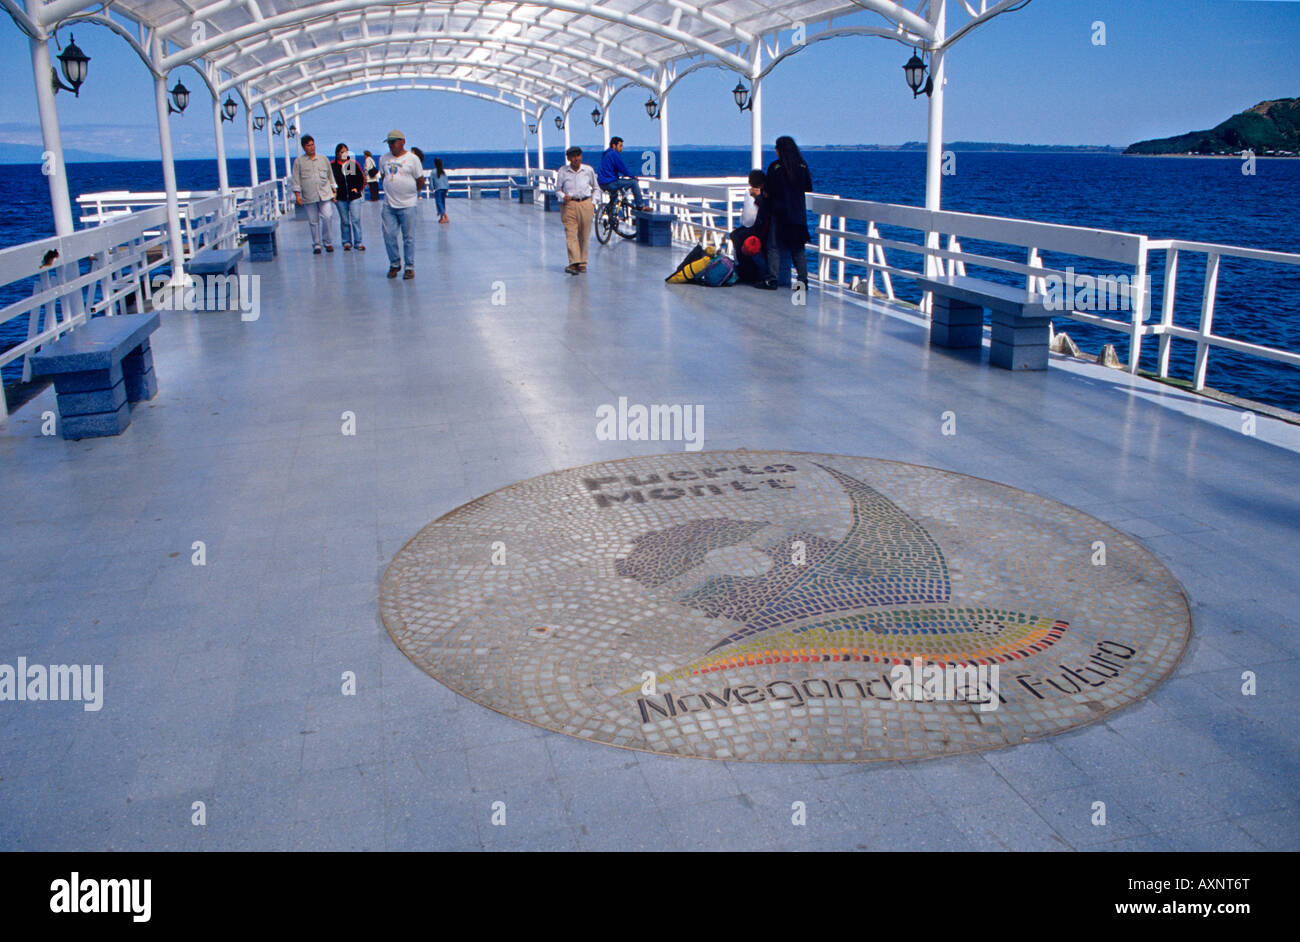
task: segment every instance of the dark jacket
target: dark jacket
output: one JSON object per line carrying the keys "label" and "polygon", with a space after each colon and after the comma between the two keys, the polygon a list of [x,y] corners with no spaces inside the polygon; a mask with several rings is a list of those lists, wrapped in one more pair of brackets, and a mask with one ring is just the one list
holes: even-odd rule
{"label": "dark jacket", "polygon": [[732,231],[730,238],[737,265],[738,281],[749,283],[759,280],[759,272],[752,256],[746,255],[743,251],[743,242],[751,236],[757,237],[762,245],[761,252],[766,252],[770,236],[771,222],[771,202],[765,190],[761,190],[755,201],[757,213],[754,224],[749,227],[742,226]]}
{"label": "dark jacket", "polygon": [[348,202],[360,199],[366,182],[363,171],[357,161],[350,156],[347,161],[342,164],[332,160],[331,165],[337,189],[337,199],[341,202]]}
{"label": "dark jacket", "polygon": [[805,195],[813,189],[810,172],[806,164],[801,162],[796,168],[785,168],[778,159],[772,162],[767,169],[765,188],[770,200],[775,240],[778,245],[784,248],[794,248],[805,245],[811,238],[807,223]]}

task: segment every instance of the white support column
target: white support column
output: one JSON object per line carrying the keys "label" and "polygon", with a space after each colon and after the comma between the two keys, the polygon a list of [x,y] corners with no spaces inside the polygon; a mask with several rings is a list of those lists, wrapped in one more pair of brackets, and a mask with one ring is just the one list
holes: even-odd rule
{"label": "white support column", "polygon": [[762,132],[762,85],[760,80],[754,80],[752,84],[751,101],[751,169],[763,169],[762,155],[763,147]]}
{"label": "white support column", "polygon": [[669,173],[668,126],[668,113],[666,95],[661,92],[659,96],[659,116],[660,126],[659,131],[660,142],[659,146],[660,152],[660,168],[659,179],[668,179]]}
{"label": "white support column", "polygon": [[[941,206],[941,179],[943,136],[943,113],[945,68],[943,51],[935,50],[930,55],[930,74],[933,84],[933,91],[929,98],[926,175],[926,209],[939,210]],[[945,35],[945,14],[946,0],[931,0],[931,20],[936,30],[936,43],[942,43]]]}
{"label": "white support column", "polygon": [[229,191],[229,184],[224,137],[222,104],[218,96],[213,97],[213,116],[218,168],[218,188],[221,195],[227,195]]}
{"label": "white support column", "polygon": [[290,122],[288,116],[281,112],[281,117],[285,122],[285,126],[282,133],[282,139],[284,163],[284,175],[287,179],[291,173],[292,163],[288,130]]}
{"label": "white support column", "polygon": [[607,96],[601,103],[602,111],[602,126],[603,142],[602,153],[609,148],[612,131],[611,130],[610,100]]}
{"label": "white support column", "polygon": [[[269,174],[269,180],[274,181],[278,178],[277,169],[277,160],[275,151],[274,140],[271,117],[268,112],[264,127],[266,138],[268,152]],[[288,177],[288,169],[286,166],[284,176]]]}
{"label": "white support column", "polygon": [[531,173],[528,133],[528,121],[526,111],[521,107],[520,111],[521,121],[521,128],[523,139],[523,146],[525,178]]}
{"label": "white support column", "polygon": [[544,125],[543,123],[544,111],[539,111],[536,118],[538,139],[537,144],[537,167],[539,171],[545,169],[544,146]]}
{"label": "white support column", "polygon": [[246,131],[249,156],[249,177],[251,186],[257,186],[259,182],[259,173],[257,164],[255,142],[255,134],[253,120],[253,114],[251,108],[246,107]]}
{"label": "white support column", "polygon": [[[37,104],[42,133],[44,151],[52,157],[43,161],[48,183],[56,236],[70,235],[74,230],[54,89],[51,82],[52,68],[50,60],[48,39],[31,38],[30,44]],[[0,413],[4,404],[0,401]]]}
{"label": "white support column", "polygon": [[563,131],[564,149],[567,152],[571,145],[571,138],[570,119],[572,115],[571,111],[565,118]]}
{"label": "white support column", "polygon": [[[166,74],[154,76],[155,101],[166,202],[169,243],[171,258],[171,284],[176,285],[184,284],[186,280],[184,269],[184,249],[181,233],[177,187],[173,155],[166,83]],[[151,41],[151,58],[154,63],[160,62],[163,57],[162,40],[155,29]]]}

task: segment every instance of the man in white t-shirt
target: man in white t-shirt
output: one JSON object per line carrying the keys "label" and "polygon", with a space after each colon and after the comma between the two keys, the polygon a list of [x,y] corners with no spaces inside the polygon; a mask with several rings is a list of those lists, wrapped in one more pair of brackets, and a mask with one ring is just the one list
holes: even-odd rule
{"label": "man in white t-shirt", "polygon": [[[419,191],[424,181],[424,170],[420,159],[405,149],[404,133],[394,128],[386,137],[390,152],[380,158],[380,172],[383,182],[384,203],[381,209],[381,227],[390,265],[387,277],[395,279],[402,268],[403,255],[405,260],[404,280],[414,278],[414,254],[413,225],[417,208]],[[399,227],[402,235],[402,253],[399,254],[397,236]]]}

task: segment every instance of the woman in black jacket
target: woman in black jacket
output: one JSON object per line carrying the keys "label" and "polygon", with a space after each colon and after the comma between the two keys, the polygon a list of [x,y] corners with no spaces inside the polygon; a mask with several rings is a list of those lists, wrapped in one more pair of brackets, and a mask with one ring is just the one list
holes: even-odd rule
{"label": "woman in black jacket", "polygon": [[770,200],[772,215],[772,235],[767,244],[769,269],[780,285],[788,285],[791,262],[796,269],[799,281],[806,290],[808,277],[805,246],[811,237],[807,224],[805,194],[813,190],[810,172],[793,138],[783,135],[774,142],[778,158],[769,165],[766,176],[766,191]]}
{"label": "woman in black jacket", "polygon": [[359,251],[364,251],[360,217],[361,201],[365,184],[364,173],[356,160],[350,157],[346,144],[338,143],[332,169],[337,190],[337,205],[340,221],[340,232],[344,250],[348,251],[354,247]]}

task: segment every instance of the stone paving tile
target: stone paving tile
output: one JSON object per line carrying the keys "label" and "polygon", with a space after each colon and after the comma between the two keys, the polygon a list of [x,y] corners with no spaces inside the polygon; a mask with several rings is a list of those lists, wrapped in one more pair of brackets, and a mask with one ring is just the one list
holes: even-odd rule
{"label": "stone paving tile", "polygon": [[[1141,837],[1149,833],[1149,829],[1123,801],[1119,795],[1103,783],[1057,789],[1051,789],[1026,799],[1027,803],[1038,813],[1069,846],[1079,850],[1094,849],[1098,845]],[[1094,806],[1096,802],[1104,802],[1105,824],[1093,822],[1102,820]]]}
{"label": "stone paving tile", "polygon": [[373,763],[339,769],[305,772],[295,783],[296,799],[291,839],[296,850],[380,850],[384,849],[385,816],[384,763]]}
{"label": "stone paving tile", "polygon": [[457,769],[455,763],[405,758],[389,762],[384,770],[385,801],[385,845],[387,849],[403,851],[452,849],[478,845],[480,838],[479,818],[481,810],[470,794],[463,760]]}
{"label": "stone paving tile", "polygon": [[543,782],[553,782],[555,775],[544,740],[534,737],[497,744],[470,747],[466,751],[471,782],[481,790],[491,790]]}
{"label": "stone paving tile", "polygon": [[[562,832],[568,835],[568,842],[575,840],[559,788],[554,781],[537,781],[524,784],[503,784],[495,787],[475,785],[472,803],[480,837],[486,849],[507,849],[525,846],[548,847],[538,842]],[[492,824],[498,801],[504,804],[505,825]]]}
{"label": "stone paving tile", "polygon": [[1218,853],[1263,850],[1262,843],[1231,821],[1222,821],[1175,830],[1159,834],[1170,850],[1176,852]]}
{"label": "stone paving tile", "polygon": [[1073,847],[1029,804],[1012,794],[993,804],[958,804],[945,806],[944,813],[961,831],[976,849],[1008,851],[1069,851]]}
{"label": "stone paving tile", "polygon": [[697,803],[676,805],[664,811],[673,844],[679,850],[708,851],[762,850],[780,842],[789,826],[789,816],[778,819],[778,810],[770,807],[764,808],[746,795],[730,795]]}
{"label": "stone paving tile", "polygon": [[1244,831],[1266,849],[1277,851],[1300,851],[1300,809],[1294,804],[1283,810],[1259,814],[1247,815],[1233,819],[1233,823]]}

